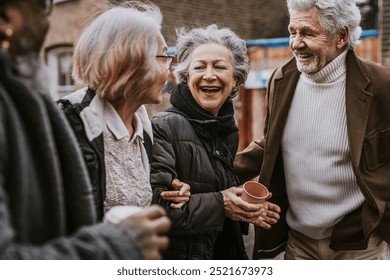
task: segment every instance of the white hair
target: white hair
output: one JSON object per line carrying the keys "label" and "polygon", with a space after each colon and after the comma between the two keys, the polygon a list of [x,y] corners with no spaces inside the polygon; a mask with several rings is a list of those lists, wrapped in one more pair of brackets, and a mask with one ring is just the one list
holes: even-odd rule
{"label": "white hair", "polygon": [[319,22],[323,28],[327,31],[328,35],[333,36],[346,27],[349,29],[349,36],[347,46],[348,48],[352,49],[357,46],[360,42],[359,40],[362,30],[360,26],[361,16],[360,11],[356,4],[355,0],[287,0],[288,9],[290,14],[294,11],[303,11],[314,8],[318,10],[320,14]]}

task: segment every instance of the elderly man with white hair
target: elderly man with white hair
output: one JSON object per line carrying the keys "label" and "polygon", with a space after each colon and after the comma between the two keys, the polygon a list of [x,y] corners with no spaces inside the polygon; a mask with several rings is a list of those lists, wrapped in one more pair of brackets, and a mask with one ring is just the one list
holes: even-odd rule
{"label": "elderly man with white hair", "polygon": [[268,106],[264,137],[261,141],[251,143],[249,147],[236,157],[235,170],[241,178],[250,178],[260,174],[259,180],[273,193],[272,201],[280,206],[282,210],[280,222],[267,231],[257,228],[254,258],[270,257],[285,249],[285,259],[389,259],[390,221],[390,69],[357,57],[354,51],[361,33],[360,22],[361,16],[354,0],[288,0],[290,44],[294,58],[274,72],[270,80],[267,96]]}

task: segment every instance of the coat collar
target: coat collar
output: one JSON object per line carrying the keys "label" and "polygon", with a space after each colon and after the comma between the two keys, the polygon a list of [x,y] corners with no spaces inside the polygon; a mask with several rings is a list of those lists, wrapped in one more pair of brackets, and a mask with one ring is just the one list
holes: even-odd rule
{"label": "coat collar", "polygon": [[[104,104],[105,100],[97,95],[95,93],[92,89],[85,87],[61,99],[66,100],[73,104],[83,103],[87,104],[82,109],[80,113],[80,117],[83,123],[87,137],[91,141],[98,137],[103,133],[104,129],[103,124],[105,123],[104,116]],[[137,110],[135,114],[137,116],[137,120],[140,125],[145,133],[147,133],[152,143],[153,141],[153,132],[150,120],[146,109],[144,105],[141,105]]]}
{"label": "coat collar", "polygon": [[371,82],[370,80],[364,72],[360,64],[361,63],[356,56],[353,51],[350,51],[347,56],[347,68],[346,91],[346,107],[347,129],[352,163],[354,167],[358,166],[360,161],[363,143],[370,111],[372,98],[373,94],[367,90]]}

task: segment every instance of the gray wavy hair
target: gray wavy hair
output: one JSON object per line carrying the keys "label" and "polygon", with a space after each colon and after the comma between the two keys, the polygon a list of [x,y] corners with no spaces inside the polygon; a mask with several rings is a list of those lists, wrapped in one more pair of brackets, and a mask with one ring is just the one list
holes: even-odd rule
{"label": "gray wavy hair", "polygon": [[317,9],[321,16],[319,19],[321,25],[327,32],[329,36],[333,36],[346,27],[350,30],[347,46],[348,48],[352,49],[360,43],[359,39],[362,31],[361,27],[359,26],[361,19],[360,11],[356,4],[355,0],[287,0],[288,9],[290,14],[294,11],[302,11],[313,8]]}
{"label": "gray wavy hair", "polygon": [[174,75],[176,79],[176,82],[188,83],[187,78],[190,62],[191,55],[194,50],[201,45],[210,43],[214,43],[227,47],[231,52],[231,58],[233,69],[233,75],[237,82],[235,87],[233,88],[231,96],[234,97],[238,92],[240,87],[246,80],[249,70],[249,60],[247,54],[246,42],[237,36],[234,32],[227,28],[218,28],[215,23],[204,28],[199,27],[189,30],[182,28],[176,30],[177,40],[176,49],[177,61],[178,61],[174,71]]}

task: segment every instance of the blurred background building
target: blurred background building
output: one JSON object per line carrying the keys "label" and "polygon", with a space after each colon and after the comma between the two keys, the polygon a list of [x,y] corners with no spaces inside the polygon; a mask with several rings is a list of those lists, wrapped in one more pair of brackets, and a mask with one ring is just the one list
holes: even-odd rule
{"label": "blurred background building", "polygon": [[[183,26],[190,27],[215,23],[221,26],[230,28],[242,38],[246,40],[251,64],[251,71],[246,83],[242,88],[239,95],[235,100],[236,110],[236,117],[240,130],[240,148],[245,147],[249,142],[262,136],[264,113],[264,99],[267,80],[272,71],[292,57],[291,52],[288,47],[288,16],[285,0],[191,0],[151,0],[161,8],[164,18],[162,32],[169,46],[174,51],[175,29]],[[54,98],[58,98],[71,92],[83,85],[74,85],[71,74],[73,47],[85,25],[97,14],[101,7],[107,4],[111,0],[54,0],[55,5],[51,17],[51,25],[43,50],[44,56],[50,70],[50,89]],[[356,0],[362,12],[362,21],[361,25],[364,31],[362,37],[362,43],[356,50],[359,56],[390,67],[390,0]],[[165,94],[163,102],[159,105],[148,106],[148,110],[151,115],[169,106],[169,94]]]}

